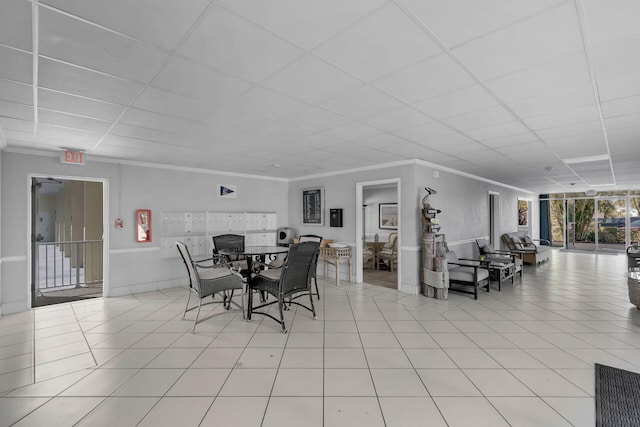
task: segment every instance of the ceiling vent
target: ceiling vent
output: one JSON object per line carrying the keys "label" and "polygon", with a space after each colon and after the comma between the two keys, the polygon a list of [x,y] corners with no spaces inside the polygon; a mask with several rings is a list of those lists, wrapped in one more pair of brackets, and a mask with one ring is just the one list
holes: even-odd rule
{"label": "ceiling vent", "polygon": [[597,193],[598,192],[594,189],[590,189],[586,191],[585,190],[585,195],[588,196],[595,196]]}

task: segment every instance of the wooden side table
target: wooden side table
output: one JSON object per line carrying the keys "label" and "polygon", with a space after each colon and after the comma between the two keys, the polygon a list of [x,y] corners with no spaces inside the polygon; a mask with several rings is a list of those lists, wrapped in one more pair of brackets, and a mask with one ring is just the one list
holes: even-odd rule
{"label": "wooden side table", "polygon": [[351,249],[348,245],[347,247],[332,248],[330,247],[320,248],[320,255],[323,259],[324,271],[325,278],[327,275],[327,264],[333,265],[335,267],[336,275],[336,286],[339,286],[339,266],[341,262],[348,262],[349,266],[349,279],[351,276]]}

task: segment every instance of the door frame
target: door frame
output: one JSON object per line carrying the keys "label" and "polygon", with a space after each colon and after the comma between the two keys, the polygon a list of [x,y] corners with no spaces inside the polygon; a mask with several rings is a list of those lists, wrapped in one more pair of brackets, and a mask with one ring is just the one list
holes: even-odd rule
{"label": "door frame", "polygon": [[398,212],[399,222],[397,231],[398,235],[397,245],[398,249],[397,272],[397,289],[400,290],[402,272],[401,263],[401,230],[403,222],[401,208],[401,178],[391,178],[382,180],[359,182],[356,183],[355,211],[356,215],[355,246],[355,279],[356,283],[363,283],[363,263],[362,259],[363,253],[363,227],[364,221],[362,205],[363,205],[363,195],[364,187],[386,184],[395,184],[396,188],[396,200]]}
{"label": "door frame", "polygon": [[103,233],[102,237],[103,245],[103,297],[107,297],[110,295],[109,290],[109,231],[108,225],[109,223],[109,180],[105,178],[86,177],[29,173],[27,176],[27,211],[31,216],[27,222],[27,232],[26,234],[27,246],[27,280],[26,292],[27,296],[27,305],[28,309],[32,310],[32,298],[33,274],[32,270],[33,262],[33,247],[32,238],[34,218],[33,206],[32,187],[33,178],[52,178],[65,181],[79,181],[100,182],[103,186],[102,202],[103,206]]}

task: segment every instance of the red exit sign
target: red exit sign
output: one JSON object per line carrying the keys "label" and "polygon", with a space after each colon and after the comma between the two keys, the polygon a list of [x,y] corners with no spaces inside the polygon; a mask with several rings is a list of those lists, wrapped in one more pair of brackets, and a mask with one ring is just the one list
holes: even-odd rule
{"label": "red exit sign", "polygon": [[85,165],[84,153],[80,151],[72,151],[66,150],[61,153],[61,162],[66,164]]}

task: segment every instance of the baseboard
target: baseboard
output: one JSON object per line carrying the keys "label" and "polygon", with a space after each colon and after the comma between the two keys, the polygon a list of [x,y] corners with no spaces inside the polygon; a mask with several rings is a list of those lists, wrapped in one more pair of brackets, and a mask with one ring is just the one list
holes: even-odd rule
{"label": "baseboard", "polygon": [[117,287],[110,286],[109,295],[104,295],[107,297],[116,297],[156,291],[170,288],[179,287],[184,285],[184,279],[175,279],[159,282],[155,282]]}
{"label": "baseboard", "polygon": [[405,283],[401,283],[399,291],[405,293],[413,295],[419,295],[421,292],[421,286],[419,285],[414,285]]}
{"label": "baseboard", "polygon": [[0,307],[0,315],[6,315],[23,312],[29,310],[26,300],[22,302],[8,303],[3,303]]}

